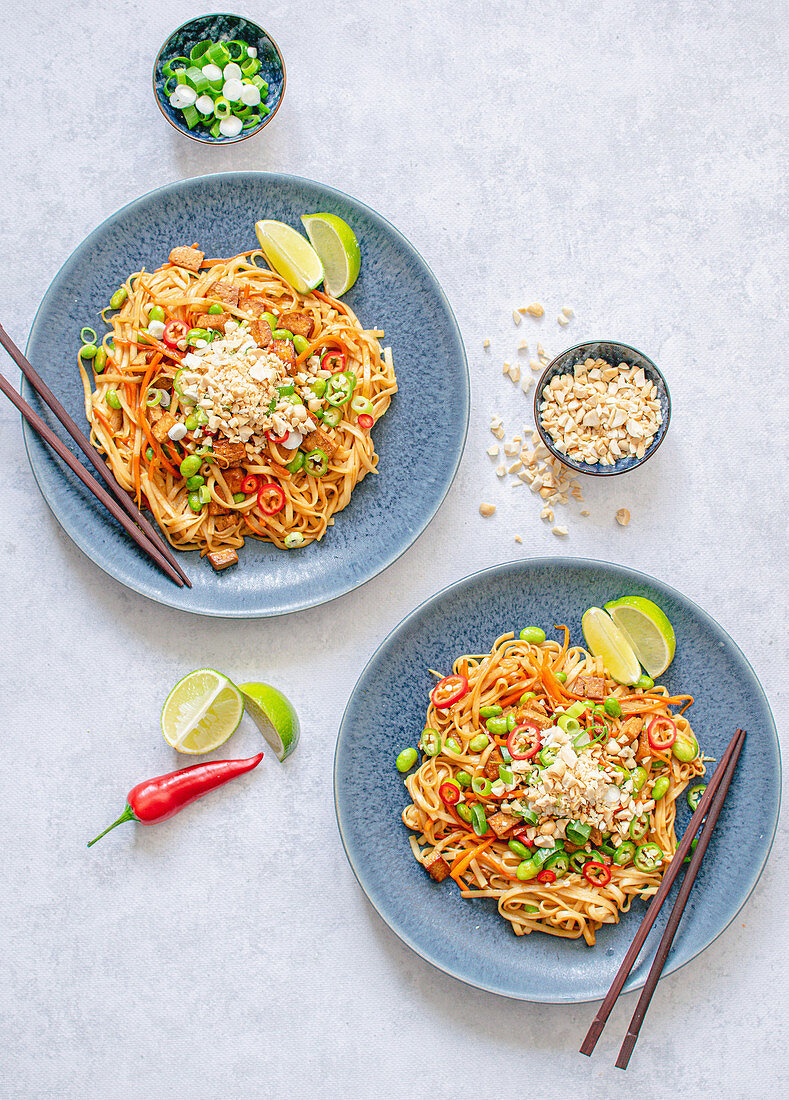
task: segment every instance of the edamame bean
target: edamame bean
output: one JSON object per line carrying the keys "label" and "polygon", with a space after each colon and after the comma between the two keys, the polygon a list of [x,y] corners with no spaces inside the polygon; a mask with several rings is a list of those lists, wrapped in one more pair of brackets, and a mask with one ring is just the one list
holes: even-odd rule
{"label": "edamame bean", "polygon": [[515,715],[511,713],[506,718],[506,730],[508,733],[513,731],[517,725],[517,719]]}
{"label": "edamame bean", "polygon": [[508,841],[508,847],[523,860],[531,860],[531,850],[525,845],[517,839],[512,839]]}
{"label": "edamame bean", "polygon": [[499,715],[488,719],[485,724],[489,732],[496,736],[504,736],[508,731],[507,716]]}
{"label": "edamame bean", "polygon": [[155,304],[149,311],[148,320],[149,322],[154,321],[164,322],[165,318],[165,313],[163,308]]}
{"label": "edamame bean", "polygon": [[462,770],[456,773],[455,778],[456,782],[462,787],[470,787],[472,780],[472,776],[467,772]]}
{"label": "edamame bean", "polygon": [[536,697],[536,693],[533,691],[525,691],[521,696],[519,700],[519,705],[522,706],[526,704],[529,700]]}
{"label": "edamame bean", "polygon": [[399,772],[404,773],[408,771],[416,762],[418,758],[418,754],[416,749],[412,747],[408,747],[400,752],[396,759],[396,767]]}
{"label": "edamame bean", "polygon": [[470,741],[469,748],[474,752],[480,753],[486,748],[489,743],[489,739],[487,735],[481,733],[474,736]]}
{"label": "edamame bean", "polygon": [[293,341],[293,333],[286,329],[277,329],[273,331],[273,338],[279,340],[284,340]]}
{"label": "edamame bean", "polygon": [[[120,309],[120,308],[125,301],[128,295],[127,287],[122,286],[113,294],[110,300],[110,308],[114,310]],[[162,315],[162,320],[164,319],[164,315]]]}
{"label": "edamame bean", "polygon": [[237,504],[241,503],[246,500],[246,495],[242,491],[237,493],[233,494],[233,502]]}
{"label": "edamame bean", "polygon": [[561,671],[555,674],[557,679],[561,683],[565,683],[567,679],[567,674]]}
{"label": "edamame bean", "polygon": [[619,717],[622,713],[620,701],[612,696],[605,699],[604,708],[607,715],[614,717]]}
{"label": "edamame bean", "polygon": [[183,477],[188,478],[198,473],[201,466],[201,461],[199,457],[195,455],[189,455],[183,459],[180,465],[180,471]]}
{"label": "edamame bean", "polygon": [[192,511],[196,513],[200,512],[203,507],[203,503],[200,498],[199,491],[190,492],[188,499],[189,506]]}
{"label": "edamame bean", "polygon": [[655,781],[652,790],[652,797],[655,801],[659,801],[665,796],[668,791],[670,782],[667,776],[660,776]]}
{"label": "edamame bean", "polygon": [[519,637],[521,640],[531,644],[542,645],[545,641],[546,636],[543,629],[536,627],[528,627],[521,630]]}
{"label": "edamame bean", "polygon": [[97,348],[96,354],[93,360],[93,366],[94,372],[98,374],[103,373],[106,366],[107,358],[107,352],[103,346]]}
{"label": "edamame bean", "polygon": [[318,400],[325,395],[327,387],[327,383],[325,379],[318,379],[313,382],[311,388],[314,395]]}
{"label": "edamame bean", "polygon": [[522,861],[516,871],[516,875],[519,880],[526,881],[530,880],[536,877],[540,871],[540,867],[536,865],[532,859]]}
{"label": "edamame bean", "polygon": [[278,318],[269,312],[264,312],[262,315],[262,319],[266,321],[273,333],[278,327]]}
{"label": "edamame bean", "polygon": [[216,302],[209,307],[208,312],[211,315],[221,315],[224,311],[223,307]]}
{"label": "edamame bean", "polygon": [[121,402],[116,390],[109,390],[106,396],[106,402],[112,409],[121,409]]}
{"label": "edamame bean", "polygon": [[472,820],[472,814],[470,806],[461,802],[455,807],[456,811],[463,821],[470,824]]}
{"label": "edamame bean", "polygon": [[198,426],[198,422],[195,416],[190,416],[185,419],[184,424],[188,431],[195,431]]}
{"label": "edamame bean", "polygon": [[642,674],[633,686],[637,691],[650,691],[654,686],[654,680],[645,674]]}
{"label": "edamame bean", "polygon": [[86,343],[81,347],[79,354],[82,359],[92,359],[98,354],[98,348],[96,344],[92,343]]}
{"label": "edamame bean", "polygon": [[149,445],[146,449],[145,454],[146,458],[149,462],[153,460],[154,456],[154,451]]}
{"label": "edamame bean", "polygon": [[191,492],[199,489],[205,485],[205,480],[201,475],[197,474],[192,476],[187,479],[186,484],[187,487]]}
{"label": "edamame bean", "polygon": [[309,341],[303,336],[299,334],[294,334],[293,338],[293,342],[296,353],[299,355],[303,354],[309,346]]}
{"label": "edamame bean", "polygon": [[698,743],[693,735],[682,735],[678,736],[672,747],[672,753],[680,762],[690,762],[695,759],[699,751]]}
{"label": "edamame bean", "polygon": [[502,714],[502,707],[498,705],[482,706],[479,712],[482,718],[486,719],[498,716]]}

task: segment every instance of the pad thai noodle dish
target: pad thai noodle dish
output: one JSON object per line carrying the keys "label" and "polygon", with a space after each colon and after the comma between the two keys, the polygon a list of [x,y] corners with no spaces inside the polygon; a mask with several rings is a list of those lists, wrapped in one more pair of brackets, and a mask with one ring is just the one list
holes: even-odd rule
{"label": "pad thai noodle dish", "polygon": [[263,254],[257,250],[227,259],[209,259],[196,247],[178,247],[158,271],[133,273],[111,299],[111,328],[91,360],[92,378],[81,354],[79,362],[92,441],[104,453],[117,482],[151,513],[174,548],[199,551],[219,570],[235,563],[247,535],[267,541],[282,549],[295,549],[321,539],[360,481],[378,466],[370,429],[386,411],[397,388],[390,349],[379,346],[380,330],[365,330],[347,305],[321,292],[297,293],[278,275],[257,265]]}
{"label": "pad thai noodle dish", "polygon": [[[684,713],[693,702],[692,695],[670,696],[661,685],[640,690],[617,683],[608,673],[602,658],[569,643],[569,630],[562,625],[563,643],[547,639],[539,627],[500,636],[489,653],[460,656],[451,674],[440,679],[431,692],[425,728],[421,738],[422,763],[404,780],[412,802],[402,813],[416,859],[438,883],[451,876],[464,899],[491,898],[518,936],[538,930],[560,937],[585,939],[591,946],[601,925],[615,923],[636,897],[647,899],[657,891],[664,868],[676,852],[675,818],[678,797],[704,770],[698,744]],[[699,783],[685,794],[693,809],[704,788]]]}

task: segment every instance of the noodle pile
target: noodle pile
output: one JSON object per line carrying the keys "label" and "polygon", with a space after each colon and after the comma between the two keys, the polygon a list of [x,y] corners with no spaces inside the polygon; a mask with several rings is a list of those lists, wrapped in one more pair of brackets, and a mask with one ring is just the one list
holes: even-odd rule
{"label": "noodle pile", "polygon": [[[149,407],[148,397],[161,388],[167,411],[177,419],[189,418],[191,408],[172,384],[184,353],[144,332],[152,306],[163,309],[166,321],[182,321],[190,328],[218,302],[234,322],[255,322],[250,300],[278,316],[290,310],[311,316],[313,324],[308,350],[294,357],[294,367],[317,373],[320,358],[328,351],[345,357],[344,367],[355,375],[354,396],[369,400],[367,425],[383,417],[397,388],[390,349],[379,346],[380,331],[363,329],[353,312],[341,302],[317,291],[301,296],[274,272],[255,266],[262,253],[252,252],[224,260],[206,260],[198,272],[169,262],[151,274],[145,270],[130,276],[125,284],[127,296],[119,312],[113,315],[103,345],[108,357],[105,371],[90,378],[81,359],[80,364],[92,442],[103,452],[117,482],[151,513],[171,544],[181,550],[199,549],[203,555],[229,550],[231,560],[249,535],[283,548],[306,545],[323,537],[334,516],[348,505],[355,486],[379,463],[368,426],[365,431],[349,404],[342,408],[342,419],[336,427],[320,426],[336,448],[322,477],[302,468],[295,473],[286,469],[296,452],[286,450],[274,439],[256,453],[247,455],[237,476],[207,455],[199,471],[205,483],[203,506],[196,511],[189,504],[190,491],[178,467],[186,455],[210,451],[210,433],[158,440],[153,431],[160,409]],[[284,506],[273,516],[261,512],[255,492],[239,493],[240,475],[254,475],[260,484],[273,483],[284,495]],[[230,305],[211,290],[217,282],[239,290],[238,306]],[[312,397],[304,385],[296,385],[296,396]]]}
{"label": "noodle pile", "polygon": [[[534,826],[534,794],[544,772],[536,757],[526,762],[514,788],[502,792],[495,781],[488,793],[476,794],[468,780],[474,777],[481,786],[491,757],[507,760],[507,735],[490,734],[479,709],[502,707],[502,721],[512,714],[516,723],[536,722],[547,740],[560,713],[579,701],[588,705],[579,721],[590,724],[595,702],[601,741],[577,748],[577,760],[588,754],[584,767],[609,769],[613,791],[634,762],[650,774],[634,800],[645,811],[639,825],[645,830],[636,843],[658,845],[665,864],[676,852],[676,801],[692,778],[705,772],[688,720],[668,706],[692,705],[692,696],[670,697],[662,686],[644,692],[622,686],[608,676],[601,661],[582,648],[569,646],[566,626],[564,644],[552,641],[532,645],[507,633],[498,638],[489,654],[460,656],[454,663],[454,674],[468,679],[467,692],[446,710],[430,704],[421,745],[436,748],[405,781],[411,801],[402,814],[405,825],[417,835],[409,838],[416,859],[428,869],[443,860],[446,865],[437,879],[451,875],[464,898],[492,897],[518,936],[539,930],[562,938],[584,938],[591,946],[601,925],[615,923],[636,897],[648,898],[656,892],[662,876],[662,866],[646,872],[633,865],[620,866],[605,853],[634,838],[615,815],[627,819],[629,797],[623,790],[620,805],[612,807],[613,837],[594,826],[586,849],[563,840],[568,818],[580,817],[554,805],[542,809]],[[569,856],[579,852],[578,861],[606,859],[610,880],[600,886],[571,866],[553,881],[521,880],[515,874],[524,857],[509,847],[516,830],[523,845],[536,853],[535,844],[550,830]],[[654,749],[645,730],[655,717],[669,719],[676,729],[677,745],[691,746],[689,763],[679,760],[670,749]],[[490,827],[476,831],[466,819],[475,802],[481,805],[488,820],[503,809],[515,822],[501,837]],[[459,775],[462,792],[458,803],[443,798],[438,789]],[[655,781],[662,776],[668,781],[667,793],[657,801],[650,797]],[[609,708],[622,711],[617,717],[603,716],[602,699],[615,698]],[[604,688],[586,699],[588,683]],[[531,808],[524,820],[519,810]]]}

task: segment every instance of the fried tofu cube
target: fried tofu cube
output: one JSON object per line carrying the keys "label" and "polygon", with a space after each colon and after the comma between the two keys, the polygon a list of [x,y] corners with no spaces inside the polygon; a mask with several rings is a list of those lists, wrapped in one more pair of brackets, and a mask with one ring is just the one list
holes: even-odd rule
{"label": "fried tofu cube", "polygon": [[632,716],[622,724],[620,732],[626,735],[629,741],[636,739],[642,731],[643,721],[639,716]]}
{"label": "fried tofu cube", "polygon": [[601,700],[605,692],[605,681],[603,677],[591,675],[589,676],[581,676],[577,678],[573,686],[576,693],[587,698]]}
{"label": "fried tofu cube", "polygon": [[239,302],[239,289],[226,281],[218,280],[212,287],[210,292],[207,296],[217,301],[233,307],[237,307]]}
{"label": "fried tofu cube", "polygon": [[213,329],[224,333],[227,321],[234,319],[231,314],[227,313],[213,315],[206,313],[198,316],[194,327],[202,329]]}
{"label": "fried tofu cube", "polygon": [[272,331],[267,321],[257,316],[255,319],[250,322],[250,332],[257,345],[262,348],[268,347],[272,342],[273,338]]}
{"label": "fried tofu cube", "polygon": [[511,815],[502,812],[498,812],[488,817],[488,823],[499,839],[503,838],[507,834],[519,823],[519,819]]}
{"label": "fried tofu cube", "polygon": [[225,512],[216,516],[214,522],[214,527],[215,531],[222,533],[235,525],[237,517],[235,513]]}
{"label": "fried tofu cube", "polygon": [[322,449],[330,460],[337,450],[337,446],[329,436],[318,427],[304,437],[302,445],[302,450],[309,451],[316,449]]}
{"label": "fried tofu cube", "polygon": [[498,780],[499,776],[499,766],[504,763],[504,759],[497,746],[489,756],[485,765],[485,776],[492,781]]}
{"label": "fried tofu cube", "polygon": [[154,437],[159,443],[163,443],[168,440],[168,434],[171,428],[175,426],[178,422],[174,416],[168,412],[164,412],[152,426],[152,433]]}
{"label": "fried tofu cube", "polygon": [[169,255],[169,261],[173,264],[187,269],[194,272],[199,271],[203,261],[205,253],[195,248],[186,246],[182,246],[172,250]]}
{"label": "fried tofu cube", "polygon": [[440,853],[434,851],[426,860],[424,866],[433,879],[438,882],[444,881],[450,875],[450,866],[443,858]]}
{"label": "fried tofu cube", "polygon": [[311,336],[315,326],[313,317],[307,313],[295,312],[285,312],[279,318],[279,327],[287,330],[291,332],[295,335],[300,335],[306,338]]}
{"label": "fried tofu cube", "polygon": [[223,476],[228,488],[232,494],[234,494],[242,491],[242,484],[246,476],[246,471],[238,467],[232,467],[223,472]]}
{"label": "fried tofu cube", "polygon": [[208,512],[209,516],[219,516],[228,514],[227,508],[224,506],[212,500],[208,505]]}
{"label": "fried tofu cube", "polygon": [[212,450],[221,469],[240,466],[246,460],[246,449],[244,444],[239,441],[235,442],[225,441],[215,441],[212,445]]}
{"label": "fried tofu cube", "polygon": [[231,548],[209,552],[207,555],[208,559],[216,571],[220,571],[238,562],[238,556],[235,550]]}

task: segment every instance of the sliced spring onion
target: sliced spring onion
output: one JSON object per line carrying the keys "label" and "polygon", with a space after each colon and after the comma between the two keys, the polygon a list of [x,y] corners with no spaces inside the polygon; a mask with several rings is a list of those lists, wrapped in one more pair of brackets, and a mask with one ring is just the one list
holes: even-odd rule
{"label": "sliced spring onion", "polygon": [[209,94],[203,94],[195,101],[195,107],[201,115],[208,116],[213,116],[214,108],[214,100]]}
{"label": "sliced spring onion", "polygon": [[236,137],[240,134],[243,127],[242,120],[234,116],[230,116],[222,119],[219,123],[219,130],[222,135],[226,137]]}
{"label": "sliced spring onion", "polygon": [[223,74],[225,81],[234,80],[240,81],[242,77],[242,72],[240,67],[235,61],[231,61],[223,68]]}
{"label": "sliced spring onion", "polygon": [[206,504],[210,503],[211,499],[211,493],[209,488],[205,484],[198,489],[199,496],[201,503]]}
{"label": "sliced spring onion", "polygon": [[187,125],[190,130],[194,129],[196,125],[200,122],[200,117],[194,105],[190,105],[182,108],[182,112]]}
{"label": "sliced spring onion", "polygon": [[213,84],[222,80],[222,71],[216,64],[209,62],[202,67],[202,72],[204,77]]}
{"label": "sliced spring onion", "polygon": [[223,96],[231,103],[236,103],[240,101],[243,88],[241,81],[236,79],[225,80],[222,91]]}
{"label": "sliced spring onion", "polygon": [[261,101],[261,97],[259,88],[252,84],[243,84],[241,89],[240,98],[243,103],[250,107],[257,106]]}
{"label": "sliced spring onion", "polygon": [[91,328],[87,326],[82,328],[80,335],[83,344],[91,344],[96,342],[97,338],[97,333]]}
{"label": "sliced spring onion", "polygon": [[304,536],[299,532],[291,532],[285,537],[284,542],[285,546],[289,548],[293,548],[301,546],[304,542]]}
{"label": "sliced spring onion", "polygon": [[211,39],[203,39],[190,49],[190,60],[194,62],[203,57],[211,44]]}
{"label": "sliced spring onion", "polygon": [[151,386],[146,393],[146,407],[154,407],[160,403],[162,395],[162,391],[158,388]]}

